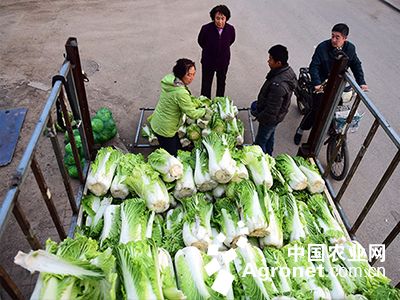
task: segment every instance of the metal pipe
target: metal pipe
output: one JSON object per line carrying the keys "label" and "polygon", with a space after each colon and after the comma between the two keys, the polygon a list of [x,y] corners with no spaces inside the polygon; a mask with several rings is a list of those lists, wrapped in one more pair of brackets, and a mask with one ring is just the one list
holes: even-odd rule
{"label": "metal pipe", "polygon": [[352,78],[350,74],[346,73],[345,77],[347,81],[352,87],[354,90],[355,88],[356,93],[361,96],[361,100],[371,113],[379,122],[383,129],[394,144],[397,148],[398,149],[400,149],[400,137],[387,121],[370,99],[368,97],[365,92],[361,90],[361,89],[356,82],[354,78]]}
{"label": "metal pipe", "polygon": [[139,147],[138,144],[139,137],[140,131],[144,116],[144,113],[145,109],[141,108],[140,107],[141,112],[138,123],[134,142],[134,147]]}
{"label": "metal pipe", "polygon": [[0,207],[0,238],[4,232],[5,226],[9,218],[11,212],[14,206],[15,199],[18,197],[19,191],[19,186],[14,186],[13,188],[9,189]]}
{"label": "metal pipe", "polygon": [[57,231],[61,240],[67,237],[63,226],[60,220],[56,207],[55,207],[51,193],[45,181],[45,179],[37,161],[35,155],[34,155],[31,162],[31,168],[37,182],[43,198],[48,209],[51,217],[55,225]]}
{"label": "metal pipe", "polygon": [[369,131],[367,136],[364,141],[362,146],[359,151],[350,169],[348,174],[345,179],[335,199],[335,200],[338,204],[341,200],[346,190],[350,183],[350,182],[366,152],[379,127],[379,121],[375,119],[375,120],[372,126]]}
{"label": "metal pipe", "polygon": [[94,140],[91,122],[89,109],[87,99],[83,77],[78,47],[77,39],[73,37],[69,37],[67,41],[65,47],[68,59],[74,67],[72,69],[73,76],[76,90],[79,101],[79,105],[82,116],[82,121],[84,125],[85,133],[88,144],[90,155],[90,160],[94,159],[96,155],[94,147]]}
{"label": "metal pipe", "polygon": [[14,202],[13,213],[19,225],[32,249],[36,250],[41,248],[42,247],[40,242],[39,241],[31,228],[30,224],[17,199],[16,198]]}
{"label": "metal pipe", "polygon": [[21,292],[18,288],[14,281],[13,281],[4,268],[0,265],[0,282],[2,286],[3,286],[5,290],[11,298],[12,299],[21,300],[25,299],[24,298]]}
{"label": "metal pipe", "polygon": [[49,135],[53,148],[55,154],[59,169],[63,179],[64,186],[66,190],[70,205],[73,212],[73,213],[77,213],[78,212],[78,208],[74,198],[73,191],[70,182],[70,180],[64,165],[62,153],[60,147],[54,126],[52,119],[50,114],[49,119]]}
{"label": "metal pipe", "polygon": [[354,233],[356,232],[363,221],[375,202],[377,198],[383,189],[392,174],[395,170],[400,160],[400,150],[399,150],[391,162],[389,166],[370,197],[356,221],[351,229],[351,232]]}
{"label": "metal pipe", "polygon": [[[384,244],[386,249],[387,249],[392,242],[398,235],[400,232],[400,222],[399,220],[397,224],[385,239],[382,244]],[[377,260],[377,258],[375,256],[374,258],[371,262],[371,265],[375,265],[374,264]]]}

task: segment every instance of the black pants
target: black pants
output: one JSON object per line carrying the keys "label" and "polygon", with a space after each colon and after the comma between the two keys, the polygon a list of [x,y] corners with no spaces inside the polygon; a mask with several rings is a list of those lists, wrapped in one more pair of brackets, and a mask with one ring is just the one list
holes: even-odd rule
{"label": "black pants", "polygon": [[211,99],[211,90],[214,73],[216,73],[217,84],[216,95],[218,97],[223,97],[225,92],[225,88],[226,76],[228,70],[228,66],[225,67],[221,69],[216,70],[215,68],[212,68],[202,65],[202,78],[201,91],[201,95],[205,96]]}
{"label": "black pants", "polygon": [[154,134],[157,136],[159,143],[160,147],[163,148],[169,153],[174,156],[176,156],[179,149],[181,149],[181,146],[179,138],[177,133],[172,137],[164,137],[157,134]]}
{"label": "black pants", "polygon": [[311,109],[303,118],[299,126],[300,129],[305,130],[310,130],[313,126],[315,122],[316,118],[317,115],[321,105],[322,99],[324,94],[322,93],[313,93],[312,96],[312,101],[313,101]]}

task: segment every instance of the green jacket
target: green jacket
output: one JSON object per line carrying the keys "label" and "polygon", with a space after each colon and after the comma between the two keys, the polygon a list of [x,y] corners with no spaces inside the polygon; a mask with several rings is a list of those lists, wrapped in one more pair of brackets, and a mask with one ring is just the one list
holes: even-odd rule
{"label": "green jacket", "polygon": [[173,137],[176,133],[181,125],[181,120],[184,113],[189,117],[193,119],[201,118],[205,113],[205,108],[196,108],[196,107],[192,100],[190,91],[188,89],[179,79],[177,81],[173,74],[168,74],[161,80],[161,92],[159,100],[153,113],[148,119],[154,132],[161,136],[168,137]]}

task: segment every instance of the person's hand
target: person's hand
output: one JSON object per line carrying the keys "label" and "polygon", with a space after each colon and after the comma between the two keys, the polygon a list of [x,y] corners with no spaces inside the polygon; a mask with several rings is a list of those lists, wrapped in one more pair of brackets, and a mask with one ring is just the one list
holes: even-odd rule
{"label": "person's hand", "polygon": [[363,91],[367,92],[369,90],[367,85],[365,84],[366,85],[362,85],[360,86]]}
{"label": "person's hand", "polygon": [[315,87],[314,85],[315,93],[319,93],[323,92],[323,86],[321,85],[316,85]]}

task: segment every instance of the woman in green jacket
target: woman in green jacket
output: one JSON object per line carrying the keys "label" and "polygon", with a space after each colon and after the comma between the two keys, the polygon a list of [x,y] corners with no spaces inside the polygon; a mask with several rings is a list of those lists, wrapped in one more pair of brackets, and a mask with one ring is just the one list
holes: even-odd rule
{"label": "woman in green jacket", "polygon": [[177,131],[181,125],[182,115],[184,114],[193,119],[198,119],[205,115],[206,111],[204,108],[196,108],[191,98],[191,94],[187,86],[193,81],[196,72],[195,63],[188,59],[182,58],[177,60],[176,64],[173,68],[173,74],[166,75],[161,81],[161,92],[160,97],[154,112],[149,118],[150,126],[158,138],[160,146],[173,155],[177,155],[177,151],[180,147],[180,143]]}

